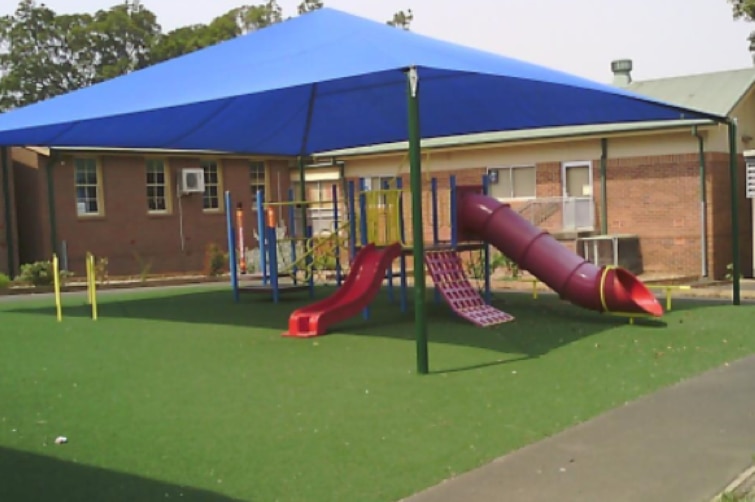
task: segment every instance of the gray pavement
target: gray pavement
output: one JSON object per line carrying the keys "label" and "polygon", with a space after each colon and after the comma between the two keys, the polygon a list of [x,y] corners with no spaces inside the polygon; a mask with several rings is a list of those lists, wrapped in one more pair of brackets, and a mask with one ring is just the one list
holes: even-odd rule
{"label": "gray pavement", "polygon": [[598,502],[709,502],[751,467],[755,453],[755,355],[675,385],[611,411],[573,428],[500,458],[485,466],[447,481],[409,498],[405,502],[593,501]]}

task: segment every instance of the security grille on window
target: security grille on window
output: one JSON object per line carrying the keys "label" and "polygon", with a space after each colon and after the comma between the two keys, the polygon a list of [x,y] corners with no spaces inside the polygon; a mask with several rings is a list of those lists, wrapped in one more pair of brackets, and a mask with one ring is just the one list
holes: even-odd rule
{"label": "security grille on window", "polygon": [[536,196],[536,168],[533,166],[514,166],[490,169],[497,173],[497,183],[490,184],[491,196],[502,199],[533,198]]}
{"label": "security grille on window", "polygon": [[96,159],[75,159],[74,163],[77,212],[78,216],[96,215],[100,214],[102,209],[100,200],[101,196],[99,173]]}
{"label": "security grille on window", "polygon": [[220,175],[218,163],[215,161],[204,161],[200,164],[204,171],[205,190],[203,196],[203,206],[204,210],[212,211],[220,209],[220,193],[221,189],[220,182]]}
{"label": "security grille on window", "polygon": [[[393,190],[397,187],[397,177],[381,176],[376,177],[366,178],[364,181],[364,186],[366,191]],[[381,206],[385,206],[388,199],[387,193],[382,193],[378,199],[378,204]]]}
{"label": "security grille on window", "polygon": [[148,213],[166,213],[168,210],[167,196],[166,169],[163,160],[151,159],[146,161],[146,185],[148,209]]}
{"label": "security grille on window", "polygon": [[257,201],[257,192],[262,192],[264,199],[264,194],[266,182],[265,165],[264,161],[251,161],[249,166],[250,182],[250,187],[251,191],[253,208],[256,207]]}

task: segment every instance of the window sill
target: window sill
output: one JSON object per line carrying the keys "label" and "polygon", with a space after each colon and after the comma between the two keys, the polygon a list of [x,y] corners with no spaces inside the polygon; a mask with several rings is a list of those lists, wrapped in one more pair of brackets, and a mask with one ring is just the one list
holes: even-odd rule
{"label": "window sill", "polygon": [[94,221],[103,220],[107,217],[106,216],[105,214],[77,214],[77,220],[82,221]]}

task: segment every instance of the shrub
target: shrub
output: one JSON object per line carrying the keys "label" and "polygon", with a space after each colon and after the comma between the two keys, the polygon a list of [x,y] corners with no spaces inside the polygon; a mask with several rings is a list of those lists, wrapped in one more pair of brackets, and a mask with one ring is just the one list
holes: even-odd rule
{"label": "shrub", "polygon": [[2,273],[0,273],[0,290],[2,290],[7,289],[10,285],[11,281],[9,277],[6,275]]}
{"label": "shrub", "polygon": [[[22,265],[19,278],[22,282],[36,286],[48,286],[53,284],[54,275],[53,270],[53,266],[51,261],[39,261],[32,263]],[[72,274],[66,271],[59,271],[59,279],[62,285]]]}
{"label": "shrub", "polygon": [[209,243],[206,248],[205,257],[205,266],[204,273],[209,277],[216,277],[225,272],[228,268],[228,254],[224,252],[216,243]]}

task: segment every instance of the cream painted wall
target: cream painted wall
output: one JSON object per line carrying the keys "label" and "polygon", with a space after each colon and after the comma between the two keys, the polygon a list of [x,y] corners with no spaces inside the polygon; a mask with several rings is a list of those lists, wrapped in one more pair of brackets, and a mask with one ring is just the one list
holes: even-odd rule
{"label": "cream painted wall", "polygon": [[[534,142],[514,144],[480,145],[464,146],[453,149],[436,150],[423,152],[423,171],[428,172],[448,172],[466,168],[497,167],[521,165],[532,165],[538,163],[579,161],[599,159],[601,155],[600,138],[587,138],[586,139],[554,140],[547,142]],[[610,137],[608,141],[608,155],[611,159],[693,153],[698,151],[697,140],[690,129],[681,131],[648,133],[642,135],[620,136]],[[392,176],[409,173],[408,157],[404,152],[399,154],[383,154],[366,157],[345,158],[346,164],[345,175],[349,177],[370,176]],[[718,134],[718,127],[700,131],[705,135]]]}

